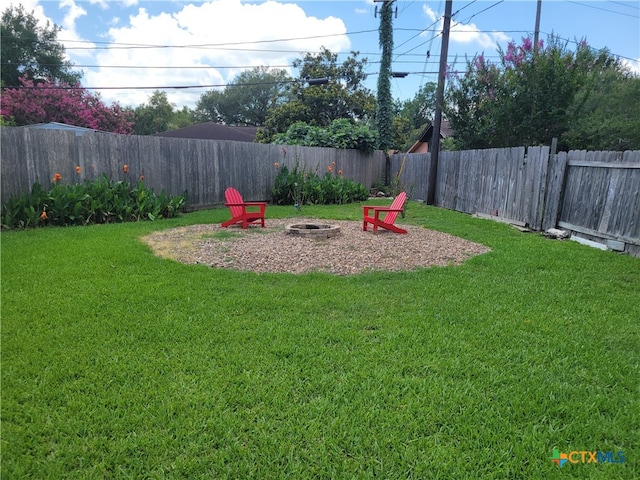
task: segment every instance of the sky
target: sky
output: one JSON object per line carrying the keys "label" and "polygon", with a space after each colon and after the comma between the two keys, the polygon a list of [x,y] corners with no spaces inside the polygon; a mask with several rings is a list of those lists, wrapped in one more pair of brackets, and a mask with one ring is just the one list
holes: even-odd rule
{"label": "sky", "polygon": [[[375,93],[381,56],[378,38],[381,2],[372,0],[332,1],[278,0],[143,1],[139,0],[12,0],[3,4],[21,4],[44,24],[47,20],[61,28],[57,38],[65,47],[70,61],[83,73],[82,86],[100,94],[104,103],[135,107],[148,101],[155,90],[164,91],[175,108],[194,108],[201,95],[214,88],[221,89],[243,71],[259,65],[285,69],[294,77],[298,76],[291,63],[309,53],[318,53],[323,47],[338,55],[340,63],[354,51],[367,60],[365,85]],[[640,75],[640,1],[611,0],[607,1],[575,0],[454,0],[447,60],[451,70],[465,71],[466,60],[480,54],[497,63],[499,48],[505,50],[510,41],[520,44],[525,37],[534,38],[537,10],[540,5],[539,39],[546,41],[553,34],[564,40],[572,50],[583,39],[594,49],[607,49]],[[409,73],[405,77],[392,79],[392,97],[401,100],[412,99],[424,83],[436,82],[442,43],[442,21],[446,1],[395,0],[393,24],[394,40],[392,71]]]}

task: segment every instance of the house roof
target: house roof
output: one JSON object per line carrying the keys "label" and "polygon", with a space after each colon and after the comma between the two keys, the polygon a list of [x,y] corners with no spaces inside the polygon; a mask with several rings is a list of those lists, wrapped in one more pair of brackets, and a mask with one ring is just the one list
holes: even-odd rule
{"label": "house roof", "polygon": [[185,127],[155,134],[155,136],[182,138],[204,139],[215,140],[228,140],[246,142],[255,142],[258,127],[246,126],[228,126],[213,122],[204,122]]}
{"label": "house roof", "polygon": [[[76,136],[80,136],[84,133],[89,132],[102,132],[102,131],[90,128],[78,126],[57,122],[49,122],[47,123],[41,123],[21,126],[20,128],[50,129],[65,130],[76,132]],[[107,131],[102,133],[108,133]]]}
{"label": "house roof", "polygon": [[[433,125],[431,122],[425,126],[418,139],[412,146],[407,153],[411,153],[416,151],[419,144],[424,143],[430,144],[433,134]],[[448,121],[446,120],[442,120],[440,130],[440,137],[445,138],[449,137],[453,135],[453,131]]]}

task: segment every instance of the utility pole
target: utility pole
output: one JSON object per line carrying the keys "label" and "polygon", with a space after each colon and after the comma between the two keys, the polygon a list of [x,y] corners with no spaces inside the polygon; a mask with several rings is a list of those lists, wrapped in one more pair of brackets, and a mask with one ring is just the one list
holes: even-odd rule
{"label": "utility pole", "polygon": [[542,0],[537,0],[537,8],[535,24],[534,35],[534,52],[537,52],[539,39],[540,20],[541,12],[541,6]]}
{"label": "utility pole", "polygon": [[434,115],[433,130],[430,146],[430,160],[428,168],[428,183],[426,195],[426,203],[429,205],[435,205],[435,193],[437,182],[437,175],[440,145],[440,137],[442,110],[442,105],[444,102],[444,90],[446,75],[448,48],[452,7],[452,0],[446,0],[444,18],[438,82],[436,94],[436,106]]}

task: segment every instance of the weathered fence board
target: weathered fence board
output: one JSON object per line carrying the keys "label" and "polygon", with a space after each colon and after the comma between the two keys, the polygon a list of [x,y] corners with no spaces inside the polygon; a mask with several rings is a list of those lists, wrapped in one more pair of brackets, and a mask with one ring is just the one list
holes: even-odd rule
{"label": "weathered fence board", "polygon": [[[541,203],[546,189],[546,182],[548,147],[530,147],[526,157],[524,147],[506,149],[492,149],[477,151],[442,152],[439,157],[438,176],[436,184],[436,204],[447,208],[472,214],[480,213],[503,217],[524,222],[534,228],[540,228],[543,214]],[[413,173],[418,165],[425,174],[429,154],[418,154],[404,155],[392,156],[392,174],[396,175],[400,169],[400,164],[405,161],[401,179],[405,186],[418,177]],[[426,191],[427,180],[424,174],[418,178],[422,183],[415,185],[414,199],[419,197],[415,193],[421,194]]]}
{"label": "weathered fence board", "polygon": [[[127,180],[134,183],[143,176],[148,186],[158,192],[163,190],[170,195],[178,195],[187,191],[191,208],[198,208],[224,203],[224,189],[229,186],[236,187],[247,201],[271,200],[271,192],[277,173],[274,163],[293,168],[297,163],[301,169],[317,172],[321,176],[331,166],[334,172],[341,170],[344,176],[370,187],[373,183],[384,179],[385,159],[383,152],[367,154],[354,150],[270,145],[242,142],[171,138],[148,136],[129,136],[92,132],[77,136],[71,131],[1,127],[2,166],[2,202],[6,202],[9,198],[29,191],[36,182],[48,187],[55,172],[62,174],[63,183],[92,179],[104,174],[114,179]],[[81,173],[76,173],[76,166],[81,166]]]}
{"label": "weathered fence board", "polygon": [[549,169],[547,181],[546,197],[544,201],[544,215],[542,229],[545,231],[556,226],[559,216],[562,203],[566,178],[567,152],[560,152],[551,156],[549,164]]}
{"label": "weathered fence board", "polygon": [[[478,151],[441,152],[436,185],[436,204],[449,209],[485,216],[492,216],[525,225],[535,230],[545,230],[559,225],[578,233],[591,232],[592,236],[626,243],[626,251],[638,255],[640,251],[640,152],[591,152],[581,151],[563,152],[549,156],[549,147],[529,147],[525,153],[524,147],[505,149],[490,149]],[[414,192],[413,198],[421,199],[428,182],[426,176],[429,154],[398,154],[391,157],[392,176],[397,175],[404,161],[401,180],[404,185],[412,185]]]}
{"label": "weathered fence board", "polygon": [[[48,188],[55,172],[61,173],[64,182],[75,182],[105,174],[114,179],[126,179],[133,183],[143,176],[146,184],[158,192],[164,189],[168,195],[182,194],[186,189],[192,209],[222,204],[226,187],[235,186],[246,200],[271,200],[271,191],[278,171],[274,164],[325,174],[328,167],[368,187],[385,179],[386,160],[382,152],[367,154],[353,150],[256,144],[241,142],[87,133],[81,136],[67,131],[1,127],[1,201],[28,191],[36,181]],[[622,152],[597,152],[575,151],[550,155],[548,147],[515,148],[441,152],[436,181],[435,204],[449,209],[505,219],[538,230],[559,226],[587,235],[625,244],[627,251],[640,255],[640,151]],[[391,180],[418,200],[426,198],[430,153],[424,154],[395,154],[389,159]]]}
{"label": "weathered fence board", "polygon": [[558,225],[588,235],[608,239],[619,240],[632,245],[640,245],[640,152],[599,152],[571,151],[568,155],[564,198],[560,201],[561,209]]}

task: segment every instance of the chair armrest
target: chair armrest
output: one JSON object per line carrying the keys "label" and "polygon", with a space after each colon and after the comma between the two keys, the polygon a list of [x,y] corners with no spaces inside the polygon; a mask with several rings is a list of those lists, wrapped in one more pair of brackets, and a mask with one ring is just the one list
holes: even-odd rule
{"label": "chair armrest", "polygon": [[266,202],[243,202],[241,203],[225,203],[224,205],[228,207],[231,206],[260,206],[265,205],[266,207]]}
{"label": "chair armrest", "polygon": [[397,209],[399,208],[395,208],[380,206],[365,206],[363,207],[364,211],[364,214],[367,215],[369,210],[373,210],[375,212],[399,212],[399,213],[403,211],[403,208]]}

